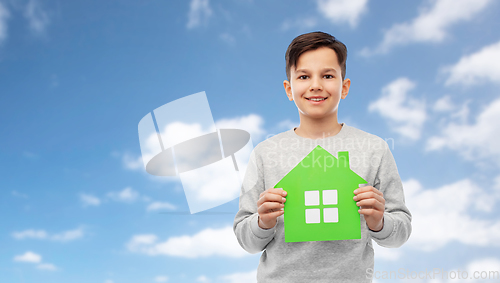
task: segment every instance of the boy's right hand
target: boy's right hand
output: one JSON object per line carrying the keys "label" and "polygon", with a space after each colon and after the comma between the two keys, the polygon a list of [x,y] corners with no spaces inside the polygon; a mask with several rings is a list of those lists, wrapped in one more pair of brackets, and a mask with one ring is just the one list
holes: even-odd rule
{"label": "boy's right hand", "polygon": [[270,229],[276,225],[277,218],[284,213],[283,207],[286,200],[285,195],[286,197],[287,192],[281,189],[271,188],[260,194],[260,197],[257,203],[259,217],[258,224],[260,228],[265,229]]}

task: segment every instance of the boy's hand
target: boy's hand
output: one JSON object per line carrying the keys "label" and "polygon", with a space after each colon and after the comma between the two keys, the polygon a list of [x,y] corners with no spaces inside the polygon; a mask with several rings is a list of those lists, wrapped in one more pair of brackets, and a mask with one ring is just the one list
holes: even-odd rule
{"label": "boy's hand", "polygon": [[261,193],[259,199],[257,203],[259,218],[258,224],[260,228],[265,229],[269,229],[275,226],[277,217],[278,217],[284,213],[283,206],[284,208],[285,197],[287,192],[283,190],[274,188],[271,188]]}
{"label": "boy's hand", "polygon": [[357,202],[356,203],[360,208],[359,213],[364,215],[367,224],[370,230],[375,231],[380,231],[383,227],[383,217],[385,209],[385,200],[383,196],[382,192],[371,186],[364,186],[353,191],[355,195],[353,199]]}

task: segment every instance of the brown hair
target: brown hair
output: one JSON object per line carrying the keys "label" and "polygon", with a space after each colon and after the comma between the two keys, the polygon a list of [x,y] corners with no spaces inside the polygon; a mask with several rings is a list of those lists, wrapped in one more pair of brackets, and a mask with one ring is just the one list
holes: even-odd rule
{"label": "brown hair", "polygon": [[293,39],[293,40],[288,47],[285,55],[286,65],[286,73],[288,81],[290,81],[290,71],[292,67],[296,67],[299,58],[304,52],[317,49],[321,47],[327,47],[333,49],[336,53],[341,70],[342,80],[344,80],[346,72],[347,49],[345,45],[333,36],[327,33],[317,31],[300,35]]}

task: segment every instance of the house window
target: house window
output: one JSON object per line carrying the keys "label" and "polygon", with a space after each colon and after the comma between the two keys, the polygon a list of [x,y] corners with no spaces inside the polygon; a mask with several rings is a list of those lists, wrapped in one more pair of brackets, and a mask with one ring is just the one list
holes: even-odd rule
{"label": "house window", "polygon": [[331,207],[338,204],[338,194],[337,190],[322,190],[321,195],[322,205],[320,205],[320,190],[314,191],[305,191],[305,206],[310,208],[305,209],[306,223],[321,223],[321,209],[323,213],[323,223],[333,223],[338,222],[338,207]]}

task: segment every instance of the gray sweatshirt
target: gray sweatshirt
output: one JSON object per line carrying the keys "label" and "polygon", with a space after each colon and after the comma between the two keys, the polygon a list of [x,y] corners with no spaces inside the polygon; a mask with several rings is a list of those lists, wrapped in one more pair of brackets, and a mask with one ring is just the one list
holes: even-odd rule
{"label": "gray sweatshirt", "polygon": [[[376,136],[342,123],[343,127],[337,135],[314,140],[298,136],[293,129],[274,136],[258,144],[253,151],[245,173],[239,203],[239,210],[235,217],[233,228],[240,245],[251,254],[262,252],[257,272],[257,282],[371,282],[374,264],[374,255],[372,239],[383,247],[396,248],[406,242],[411,232],[411,215],[404,202],[403,188],[394,159],[387,142]],[[276,226],[268,230],[258,227],[257,201],[260,194],[267,189],[272,188],[293,168],[314,149],[318,144],[336,157],[339,151],[349,151],[350,166],[353,171],[384,194],[385,202],[384,225],[382,230],[377,232],[371,231],[361,214],[361,239],[349,240],[301,242],[285,242],[283,215],[278,217]]]}

